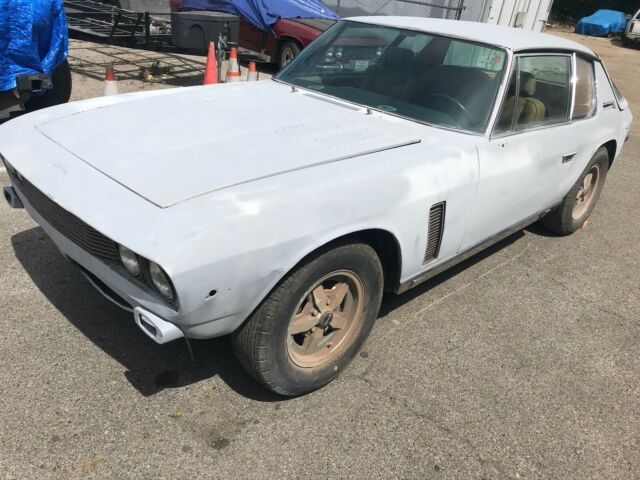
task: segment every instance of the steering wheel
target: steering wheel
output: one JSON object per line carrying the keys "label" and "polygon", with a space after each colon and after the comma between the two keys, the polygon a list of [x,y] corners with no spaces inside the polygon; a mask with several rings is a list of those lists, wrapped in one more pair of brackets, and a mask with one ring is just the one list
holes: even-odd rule
{"label": "steering wheel", "polygon": [[[459,112],[461,112],[464,117],[465,122],[463,123],[468,126],[471,122],[471,119],[466,107],[459,101],[453,97],[449,95],[442,93],[430,93],[423,98],[423,102],[430,97],[444,99],[457,108]],[[447,112],[441,112],[447,114]]]}

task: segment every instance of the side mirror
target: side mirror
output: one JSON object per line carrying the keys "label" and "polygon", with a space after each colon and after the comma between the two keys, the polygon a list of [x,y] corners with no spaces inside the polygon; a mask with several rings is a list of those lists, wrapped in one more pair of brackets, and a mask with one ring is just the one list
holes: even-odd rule
{"label": "side mirror", "polygon": [[627,22],[628,21],[632,19],[632,15],[630,14],[626,14],[625,19],[626,17]]}

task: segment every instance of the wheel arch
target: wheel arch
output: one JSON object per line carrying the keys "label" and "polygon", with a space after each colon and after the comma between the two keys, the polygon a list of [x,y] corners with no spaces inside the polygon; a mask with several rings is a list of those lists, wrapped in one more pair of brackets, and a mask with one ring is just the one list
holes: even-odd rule
{"label": "wheel arch", "polygon": [[232,331],[238,328],[249,320],[252,315],[269,296],[272,292],[280,286],[292,272],[314,257],[340,245],[351,243],[360,242],[367,244],[374,249],[382,264],[384,279],[384,291],[389,292],[396,292],[400,284],[402,260],[402,254],[401,247],[396,235],[387,230],[379,228],[368,228],[344,234],[327,241],[321,245],[317,246],[305,254],[294,264],[289,268],[283,270],[277,281],[256,297],[256,302],[245,317]]}
{"label": "wheel arch", "polygon": [[303,50],[303,42],[300,38],[296,38],[296,37],[290,34],[284,34],[286,35],[279,36],[278,39],[278,52],[286,42],[291,41],[297,43],[301,50],[302,48]]}
{"label": "wheel arch", "polygon": [[395,291],[400,283],[402,259],[402,253],[399,241],[396,236],[387,230],[374,228],[355,232],[344,235],[330,242],[317,250],[324,248],[330,248],[334,245],[354,241],[360,241],[371,246],[376,252],[379,258],[383,268],[384,276],[385,291]]}
{"label": "wheel arch", "polygon": [[302,51],[304,49],[303,42],[298,38],[289,34],[287,34],[278,37],[277,47],[275,57],[278,61],[279,60],[283,46],[288,42],[295,42]]}
{"label": "wheel arch", "polygon": [[282,282],[287,276],[290,273],[314,256],[319,255],[340,245],[357,242],[362,242],[372,247],[375,251],[379,258],[383,268],[385,291],[395,291],[400,283],[402,264],[402,253],[400,243],[395,235],[387,230],[379,228],[369,228],[344,234],[325,242],[321,245],[317,246],[300,258],[293,266],[284,273],[276,286]]}

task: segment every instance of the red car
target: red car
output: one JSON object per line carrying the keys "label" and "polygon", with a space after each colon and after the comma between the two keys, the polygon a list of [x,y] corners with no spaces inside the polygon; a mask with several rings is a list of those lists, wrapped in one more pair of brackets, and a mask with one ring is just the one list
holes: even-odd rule
{"label": "red car", "polygon": [[[276,64],[281,68],[291,61],[301,50],[318,37],[322,33],[336,22],[332,20],[305,18],[287,19],[280,19],[271,27],[275,35],[270,34],[259,29],[240,17],[239,46],[256,53],[265,61]],[[181,0],[171,0],[171,11],[180,11]]]}

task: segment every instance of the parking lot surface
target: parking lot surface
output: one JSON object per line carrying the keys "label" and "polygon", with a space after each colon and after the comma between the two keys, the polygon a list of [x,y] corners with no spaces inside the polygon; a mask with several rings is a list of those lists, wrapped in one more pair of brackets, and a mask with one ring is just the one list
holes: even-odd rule
{"label": "parking lot surface", "polygon": [[[337,381],[317,392],[297,399],[284,399],[267,393],[245,374],[234,358],[227,338],[195,342],[195,364],[181,340],[159,347],[139,331],[130,315],[104,300],[58,252],[53,244],[25,212],[0,204],[0,479],[70,479],[319,478],[640,479],[640,214],[640,140],[637,119],[633,134],[608,177],[603,195],[586,228],[569,237],[556,237],[536,226],[514,235],[489,250],[400,297],[386,297],[378,323],[361,354]],[[633,72],[640,71],[640,51],[621,48],[609,40],[584,39],[571,35],[598,51],[635,112],[640,112],[640,98]],[[100,94],[99,68],[72,48],[72,65],[87,64],[76,69],[74,98]],[[133,77],[123,86],[130,90],[167,85],[142,83]],[[202,75],[195,68],[182,84],[198,84]]]}

